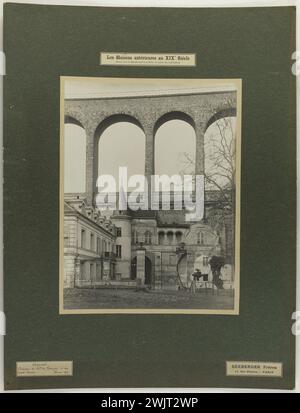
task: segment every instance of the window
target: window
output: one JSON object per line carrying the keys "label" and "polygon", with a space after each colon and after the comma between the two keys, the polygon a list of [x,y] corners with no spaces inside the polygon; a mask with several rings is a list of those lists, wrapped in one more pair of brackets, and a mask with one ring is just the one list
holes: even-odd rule
{"label": "window", "polygon": [[91,233],[90,238],[90,250],[94,251],[95,250],[94,241],[94,235],[95,234]]}
{"label": "window", "polygon": [[101,240],[98,236],[97,238],[97,253],[100,254],[101,254]]}
{"label": "window", "polygon": [[182,233],[180,232],[176,232],[175,237],[176,235],[176,241],[178,245],[182,240]]}
{"label": "window", "polygon": [[66,235],[64,237],[64,247],[69,247],[69,237],[70,236]]}
{"label": "window", "polygon": [[146,231],[145,234],[145,244],[151,244],[152,242],[152,235],[150,231]]}
{"label": "window", "polygon": [[85,269],[85,263],[82,261],[80,261],[80,277],[81,279],[85,279],[86,278]]}
{"label": "window", "polygon": [[134,244],[138,244],[139,240],[139,236],[138,232],[134,230],[132,233],[132,241]]}
{"label": "window", "polygon": [[169,231],[168,233],[167,231],[167,237],[168,243],[169,245],[173,244],[173,232]]}
{"label": "window", "polygon": [[164,244],[164,240],[165,236],[164,232],[159,232],[158,235],[158,239],[159,245],[163,245]]}
{"label": "window", "polygon": [[204,244],[204,237],[202,232],[198,232],[197,237],[197,243],[200,244]]}
{"label": "window", "polygon": [[121,227],[117,227],[116,232],[117,237],[121,237],[122,235],[122,228]]}
{"label": "window", "polygon": [[86,232],[83,228],[81,231],[81,248],[85,248],[86,246]]}
{"label": "window", "polygon": [[95,265],[92,263],[90,263],[90,280],[93,281],[95,280]]}
{"label": "window", "polygon": [[122,256],[122,249],[121,245],[116,245],[116,254],[117,258],[121,258]]}
{"label": "window", "polygon": [[98,262],[96,265],[96,278],[97,280],[101,280],[102,276],[101,278],[101,266]]}

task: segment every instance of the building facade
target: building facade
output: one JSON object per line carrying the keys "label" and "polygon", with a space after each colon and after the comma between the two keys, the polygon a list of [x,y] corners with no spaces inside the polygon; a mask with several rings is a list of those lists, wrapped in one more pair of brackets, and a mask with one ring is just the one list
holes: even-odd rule
{"label": "building facade", "polygon": [[209,261],[212,256],[224,256],[226,264],[222,271],[223,279],[230,284],[234,281],[234,273],[232,245],[233,221],[227,218],[222,227],[217,230],[210,225],[208,217],[214,206],[213,194],[208,191],[206,195],[205,218],[199,222],[186,222],[185,217],[186,210],[182,210],[136,211],[115,211],[108,219],[93,207],[87,206],[86,201],[82,196],[70,195],[65,197],[64,226],[64,286],[68,288],[81,287],[85,288],[106,286],[133,287],[144,285],[152,289],[177,289],[190,286],[194,269],[199,269],[208,279],[212,279]]}
{"label": "building facade", "polygon": [[87,287],[96,286],[106,280],[115,279],[116,269],[116,252],[115,247],[116,229],[110,220],[108,220],[92,207],[86,205],[85,201],[80,196],[72,197],[65,197],[64,208],[64,287],[70,288],[79,287]]}

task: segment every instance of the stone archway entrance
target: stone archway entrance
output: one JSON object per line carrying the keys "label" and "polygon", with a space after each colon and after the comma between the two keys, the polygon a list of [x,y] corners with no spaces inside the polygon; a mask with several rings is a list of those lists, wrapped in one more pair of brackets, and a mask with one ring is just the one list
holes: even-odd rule
{"label": "stone archway entrance", "polygon": [[[146,256],[145,257],[145,263],[144,280],[144,284],[150,287],[151,286],[153,281],[152,272],[152,263],[150,258]],[[130,276],[131,280],[136,280],[137,276],[137,257],[134,257],[131,262],[131,274]]]}

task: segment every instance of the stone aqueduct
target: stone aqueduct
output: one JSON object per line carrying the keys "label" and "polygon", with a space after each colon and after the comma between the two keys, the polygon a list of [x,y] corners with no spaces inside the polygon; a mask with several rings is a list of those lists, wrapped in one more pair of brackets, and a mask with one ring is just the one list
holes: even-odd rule
{"label": "stone aqueduct", "polygon": [[208,92],[178,93],[175,94],[123,97],[68,99],[64,100],[64,107],[65,123],[72,123],[80,126],[85,130],[86,136],[86,194],[87,202],[90,206],[93,202],[98,174],[98,146],[101,135],[106,128],[115,123],[125,121],[135,124],[142,129],[145,135],[145,174],[147,178],[155,173],[154,166],[154,155],[155,133],[162,124],[170,120],[177,119],[186,121],[194,128],[196,139],[195,174],[204,174],[204,134],[208,127],[216,120],[224,117],[236,115],[236,92],[232,91],[218,92]]}

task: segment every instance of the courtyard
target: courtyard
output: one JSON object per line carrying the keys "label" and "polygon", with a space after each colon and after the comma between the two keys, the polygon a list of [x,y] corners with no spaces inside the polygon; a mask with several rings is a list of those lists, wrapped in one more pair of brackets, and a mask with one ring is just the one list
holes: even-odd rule
{"label": "courtyard", "polygon": [[203,291],[198,290],[194,293],[186,290],[177,291],[157,290],[113,289],[109,288],[89,289],[73,289],[64,289],[64,309],[68,310],[83,309],[178,309],[209,309],[232,310],[234,307],[234,297],[233,290]]}

